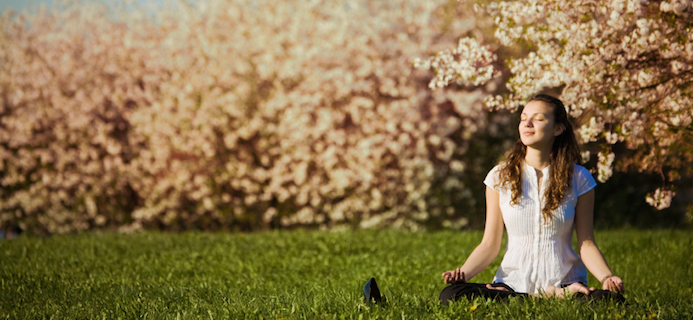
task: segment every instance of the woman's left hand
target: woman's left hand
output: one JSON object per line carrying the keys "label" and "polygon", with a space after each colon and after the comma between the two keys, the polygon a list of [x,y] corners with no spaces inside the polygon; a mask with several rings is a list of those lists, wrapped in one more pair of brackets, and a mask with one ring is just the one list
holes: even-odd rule
{"label": "woman's left hand", "polygon": [[623,281],[620,277],[616,276],[611,276],[604,280],[602,284],[603,289],[617,293],[622,293],[625,291]]}

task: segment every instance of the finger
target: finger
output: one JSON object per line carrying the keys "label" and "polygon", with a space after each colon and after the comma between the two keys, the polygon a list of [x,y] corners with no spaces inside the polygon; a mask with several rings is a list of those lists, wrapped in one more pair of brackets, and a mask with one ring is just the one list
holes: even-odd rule
{"label": "finger", "polygon": [[617,287],[620,291],[623,291],[624,286],[622,278],[616,277],[615,276],[614,281]]}
{"label": "finger", "polygon": [[605,290],[612,291],[611,280],[609,279],[607,279],[604,283]]}
{"label": "finger", "polygon": [[500,286],[495,287],[489,284],[487,284],[487,288],[500,291],[508,291],[508,289],[504,287]]}
{"label": "finger", "polygon": [[575,283],[576,287],[577,287],[577,291],[575,292],[579,292],[582,293],[586,295],[590,295],[591,293],[590,288],[580,283]]}
{"label": "finger", "polygon": [[488,284],[486,285],[487,289],[488,289],[500,291],[508,291],[507,288],[501,286],[497,286],[497,287],[490,284]]}
{"label": "finger", "polygon": [[622,293],[624,291],[623,286],[623,282],[621,281],[615,281],[615,284],[616,290],[618,293]]}
{"label": "finger", "polygon": [[571,294],[576,293],[580,293],[578,292],[584,293],[584,289],[586,289],[584,286],[579,283],[575,282],[575,283],[570,284],[567,289],[568,293]]}
{"label": "finger", "polygon": [[549,286],[544,290],[544,294],[549,297],[551,296],[555,296],[556,292],[555,294],[556,288],[553,286]]}
{"label": "finger", "polygon": [[616,292],[617,292],[617,288],[616,283],[611,279],[606,280],[609,282],[609,291]]}

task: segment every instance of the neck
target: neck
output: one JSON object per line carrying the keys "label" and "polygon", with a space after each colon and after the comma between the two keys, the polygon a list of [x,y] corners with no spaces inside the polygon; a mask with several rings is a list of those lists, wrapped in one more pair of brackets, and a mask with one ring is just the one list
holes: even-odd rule
{"label": "neck", "polygon": [[548,151],[541,150],[528,147],[526,150],[525,162],[532,167],[538,170],[542,170],[549,166],[550,160],[550,152]]}

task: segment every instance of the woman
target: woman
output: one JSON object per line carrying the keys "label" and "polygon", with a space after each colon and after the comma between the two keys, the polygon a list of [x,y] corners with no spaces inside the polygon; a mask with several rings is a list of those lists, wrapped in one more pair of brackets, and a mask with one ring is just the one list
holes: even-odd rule
{"label": "woman", "polygon": [[[587,268],[602,284],[603,289],[620,295],[624,290],[622,278],[614,276],[594,240],[593,227],[594,188],[596,183],[588,171],[578,164],[581,158],[577,141],[563,103],[557,98],[541,94],[532,98],[523,109],[519,126],[520,139],[502,162],[492,169],[485,179],[487,211],[484,234],[481,242],[460,268],[442,273],[445,283],[451,284],[441,292],[440,298],[443,303],[463,297],[482,296],[493,298],[501,298],[517,295],[529,295],[543,297],[563,297],[567,294],[581,293],[591,297],[596,288],[587,288]],[[479,284],[467,282],[487,267],[499,253],[505,224],[508,235],[506,252],[492,284]],[[579,257],[572,247],[572,233],[574,229],[577,234]]]}

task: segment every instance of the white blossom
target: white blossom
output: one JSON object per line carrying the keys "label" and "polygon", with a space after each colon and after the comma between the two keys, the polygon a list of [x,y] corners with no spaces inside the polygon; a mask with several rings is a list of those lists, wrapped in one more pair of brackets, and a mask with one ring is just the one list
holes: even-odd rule
{"label": "white blossom", "polygon": [[[508,61],[510,79],[506,85],[509,92],[506,96],[489,96],[484,99],[489,109],[504,109],[515,110],[530,97],[551,88],[563,88],[560,97],[569,108],[570,115],[578,120],[581,142],[596,142],[610,145],[622,141],[629,150],[623,153],[600,153],[600,159],[597,165],[600,181],[605,181],[612,173],[612,163],[618,157],[622,163],[619,168],[634,168],[649,172],[680,169],[684,164],[693,161],[693,149],[688,141],[692,141],[690,122],[690,101],[685,104],[687,111],[681,111],[682,105],[679,101],[691,96],[693,88],[688,85],[693,79],[693,42],[689,36],[693,27],[689,18],[693,10],[690,0],[673,0],[657,2],[632,0],[579,1],[558,0],[500,1],[477,7],[493,17],[496,27],[494,38],[500,45],[513,49],[519,42],[531,44],[532,48],[528,54],[514,57]],[[457,65],[469,65],[475,62],[476,56],[462,57],[456,59],[439,59],[434,70],[453,70],[452,61]],[[492,40],[481,38],[478,43],[490,43]],[[465,78],[471,75],[461,73]]]}
{"label": "white blossom", "polygon": [[662,210],[670,207],[672,199],[675,195],[675,192],[668,190],[664,190],[658,187],[653,194],[647,194],[646,199],[647,203],[654,207],[658,210]]}
{"label": "white blossom", "polygon": [[[162,6],[143,16],[136,3],[108,8],[88,1],[74,1],[37,13],[8,13],[1,17],[0,89],[3,93],[0,133],[0,213],[22,212],[20,220],[51,234],[130,223],[119,230],[129,232],[154,226],[191,228],[247,226],[254,228],[305,225],[336,228],[356,222],[375,227],[396,225],[419,230],[423,219],[452,206],[473,198],[470,193],[439,201],[437,192],[459,192],[460,181],[441,176],[440,172],[476,172],[483,169],[467,165],[470,156],[460,152],[472,133],[487,125],[479,94],[444,88],[434,91],[425,89],[433,77],[411,65],[412,57],[428,55],[431,47],[459,42],[448,54],[473,56],[479,64],[458,63],[452,73],[441,72],[438,81],[475,85],[491,77],[493,54],[477,42],[455,38],[473,28],[472,18],[442,26],[437,15],[448,7],[445,0],[426,1],[398,0],[384,2],[354,1],[346,11],[344,1],[205,0],[194,5]],[[443,64],[443,58],[414,61],[414,65]],[[2,224],[17,217],[0,214]],[[456,2],[458,11],[472,6]],[[466,78],[458,78],[453,72],[464,73]]]}
{"label": "white blossom", "polygon": [[605,154],[602,152],[598,153],[598,154],[598,162],[597,164],[598,176],[597,180],[601,182],[606,182],[613,174],[612,164],[615,158],[615,154],[612,152]]}

